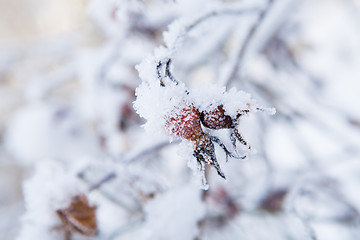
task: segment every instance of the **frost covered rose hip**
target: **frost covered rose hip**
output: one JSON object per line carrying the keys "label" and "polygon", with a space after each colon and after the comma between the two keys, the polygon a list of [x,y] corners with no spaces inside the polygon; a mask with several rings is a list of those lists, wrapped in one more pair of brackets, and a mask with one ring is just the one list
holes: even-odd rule
{"label": "frost covered rose hip", "polygon": [[[243,110],[236,110],[236,117],[233,118],[225,113],[224,107],[221,103],[221,105],[217,106],[210,110],[201,112],[200,117],[201,122],[206,128],[218,130],[216,129],[231,129],[231,136],[230,134],[232,144],[236,149],[236,141],[237,141],[251,149],[251,147],[244,139],[238,131],[237,127],[239,123],[239,119],[241,116],[250,112],[251,111],[247,109]],[[257,110],[262,110],[258,108]],[[250,104],[247,105],[250,107]]]}
{"label": "frost covered rose hip", "polygon": [[211,136],[203,131],[201,124],[201,115],[197,108],[192,104],[184,104],[184,106],[175,106],[173,110],[166,117],[165,127],[170,133],[170,135],[174,135],[181,138],[186,139],[194,143],[194,151],[193,155],[197,161],[200,165],[203,170],[205,168],[204,163],[209,164],[213,166],[221,177],[226,178],[220,167],[216,159],[214,143],[215,142],[224,150],[227,156],[235,157],[227,149],[223,143],[215,136]]}
{"label": "frost covered rose hip", "polygon": [[[184,106],[175,106],[171,112],[166,118],[165,128],[169,131],[171,135],[174,135],[181,138],[186,139],[194,143],[194,152],[193,154],[200,166],[204,169],[206,163],[211,165],[215,167],[218,173],[221,177],[226,178],[222,171],[217,161],[215,154],[215,148],[213,143],[214,137],[207,135],[209,134],[204,133],[202,127],[201,128],[200,114],[197,108],[192,104],[184,104]],[[227,154],[231,154],[227,150],[226,151]],[[226,150],[225,146],[222,147]]]}
{"label": "frost covered rose hip", "polygon": [[213,109],[213,110],[201,112],[200,117],[202,124],[206,127],[211,129],[215,129],[232,128],[234,127],[233,119],[228,115],[225,114],[225,109],[224,111],[223,105],[220,105]]}
{"label": "frost covered rose hip", "polygon": [[[233,158],[244,159],[246,155],[242,156],[238,154],[236,143],[239,142],[249,148],[251,148],[243,138],[237,129],[240,117],[254,111],[258,111],[263,109],[251,107],[254,102],[250,95],[244,92],[233,89],[227,91],[224,87],[210,86],[206,88],[188,90],[184,83],[177,81],[171,72],[171,59],[162,56],[160,60],[156,59],[156,63],[150,59],[137,66],[138,70],[143,81],[136,91],[137,99],[133,104],[139,114],[147,120],[145,128],[153,133],[160,132],[164,132],[173,137],[177,137],[192,143],[193,149],[193,155],[198,165],[190,163],[189,165],[194,171],[196,167],[201,174],[203,185],[205,190],[207,185],[205,175],[205,165],[209,164],[215,168],[220,176],[225,178],[216,157],[214,144],[219,145],[225,153],[227,161],[229,156]],[[212,134],[213,130],[218,130],[221,129],[229,129],[230,135],[230,139],[233,145],[233,150],[231,153],[220,139]]]}
{"label": "frost covered rose hip", "polygon": [[171,134],[175,135],[181,138],[184,138],[191,141],[196,141],[203,133],[201,126],[200,119],[200,114],[198,110],[191,104],[181,107],[176,107],[167,118],[165,127],[169,130]]}

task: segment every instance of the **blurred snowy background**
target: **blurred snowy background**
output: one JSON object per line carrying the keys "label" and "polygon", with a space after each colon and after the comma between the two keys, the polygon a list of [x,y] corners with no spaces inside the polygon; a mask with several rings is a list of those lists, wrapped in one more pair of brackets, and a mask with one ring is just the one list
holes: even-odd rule
{"label": "blurred snowy background", "polygon": [[[360,239],[360,36],[360,0],[238,0],[0,0],[0,239],[36,240],[43,239],[152,239],[211,240],[215,239],[274,240],[292,239],[347,240]],[[240,131],[254,149],[246,161],[231,159],[225,164],[225,156],[217,149],[219,161],[227,177],[226,182],[210,167],[206,172],[210,187],[208,191],[202,191],[187,164],[189,153],[181,153],[178,142],[169,143],[169,139],[150,135],[141,127],[145,121],[134,112],[135,88],[141,83],[135,66],[164,42],[162,34],[173,21],[202,15],[210,10],[218,10],[229,6],[233,8],[259,10],[243,14],[226,14],[208,18],[189,32],[174,56],[174,76],[190,87],[203,86],[212,83],[247,91],[263,106],[276,108],[276,115],[255,114],[240,120]],[[84,237],[77,233],[70,235],[64,234],[56,210],[65,208],[75,194],[84,194],[96,208],[98,234],[94,237]]]}

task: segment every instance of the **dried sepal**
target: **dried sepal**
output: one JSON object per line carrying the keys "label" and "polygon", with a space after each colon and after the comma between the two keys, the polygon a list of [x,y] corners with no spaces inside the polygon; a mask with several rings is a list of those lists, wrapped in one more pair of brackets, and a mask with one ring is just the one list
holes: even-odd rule
{"label": "dried sepal", "polygon": [[215,148],[212,139],[209,135],[204,133],[204,134],[197,139],[195,143],[195,149],[193,155],[201,165],[201,161],[212,166],[217,170],[218,175],[225,179],[227,179],[226,178],[220,167],[215,154]]}
{"label": "dried sepal", "polygon": [[62,209],[58,209],[56,212],[60,219],[62,223],[64,228],[69,232],[74,233],[78,233],[85,236],[95,236],[97,233],[96,206],[90,206],[87,197],[81,194],[80,195],[74,196],[71,201],[70,205],[66,208]]}

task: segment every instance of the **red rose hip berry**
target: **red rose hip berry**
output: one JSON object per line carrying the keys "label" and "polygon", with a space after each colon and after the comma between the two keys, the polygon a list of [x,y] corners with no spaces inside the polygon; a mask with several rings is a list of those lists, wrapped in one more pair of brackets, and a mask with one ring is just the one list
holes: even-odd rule
{"label": "red rose hip berry", "polygon": [[210,111],[205,111],[201,112],[200,117],[202,124],[206,127],[210,129],[216,129],[233,128],[234,126],[233,120],[230,116],[225,114],[225,109],[224,111],[223,105],[219,105],[214,109]]}
{"label": "red rose hip berry", "polygon": [[191,141],[198,141],[199,137],[203,135],[203,131],[201,127],[200,118],[200,114],[198,110],[191,104],[184,107],[177,107],[172,111],[170,116],[166,120],[166,127],[172,134],[177,136],[181,138],[184,138]]}

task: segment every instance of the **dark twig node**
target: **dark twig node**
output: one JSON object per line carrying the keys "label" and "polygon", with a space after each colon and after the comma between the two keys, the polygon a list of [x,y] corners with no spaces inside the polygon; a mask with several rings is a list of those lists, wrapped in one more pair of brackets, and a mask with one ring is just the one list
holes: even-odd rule
{"label": "dark twig node", "polygon": [[164,78],[167,78],[174,83],[176,84],[174,85],[178,85],[179,83],[175,78],[171,72],[170,67],[171,69],[171,65],[172,61],[170,58],[165,61],[165,72],[163,75],[163,65],[164,65],[163,61],[160,60],[156,66],[157,76],[159,80],[160,84],[161,87],[165,87]]}

